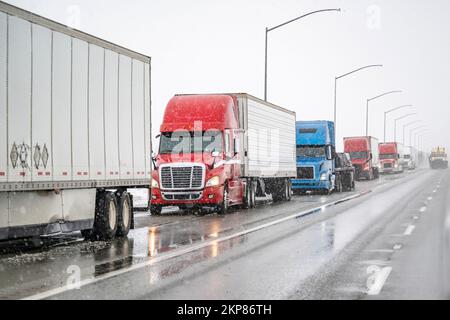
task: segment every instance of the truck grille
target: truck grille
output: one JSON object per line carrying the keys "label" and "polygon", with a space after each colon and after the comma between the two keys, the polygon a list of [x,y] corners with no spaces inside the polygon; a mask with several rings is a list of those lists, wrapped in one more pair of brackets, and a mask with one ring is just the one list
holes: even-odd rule
{"label": "truck grille", "polygon": [[392,164],[390,163],[385,163],[384,166],[384,168],[392,168]]}
{"label": "truck grille", "polygon": [[181,167],[169,166],[161,168],[161,185],[162,189],[180,189],[184,190],[193,189],[199,189],[203,187],[203,182],[204,170],[202,166],[195,166],[185,166]]}
{"label": "truck grille", "polygon": [[298,168],[297,169],[297,178],[300,179],[307,179],[311,180],[314,179],[314,168],[312,167],[300,167]]}

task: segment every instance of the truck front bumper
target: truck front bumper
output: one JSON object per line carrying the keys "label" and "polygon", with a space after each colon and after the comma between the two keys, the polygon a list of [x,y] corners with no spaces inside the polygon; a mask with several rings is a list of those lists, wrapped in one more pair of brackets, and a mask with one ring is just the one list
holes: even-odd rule
{"label": "truck front bumper", "polygon": [[330,188],[330,182],[328,181],[314,180],[308,180],[292,179],[292,189],[295,190],[307,190],[305,191],[312,190],[321,190],[325,189],[329,190]]}
{"label": "truck front bumper", "polygon": [[151,205],[165,206],[179,206],[183,205],[190,206],[212,206],[217,205],[223,202],[223,195],[224,189],[223,185],[218,187],[209,187],[202,190],[195,190],[197,191],[189,190],[176,191],[170,190],[164,190],[153,188],[152,191],[150,202]]}

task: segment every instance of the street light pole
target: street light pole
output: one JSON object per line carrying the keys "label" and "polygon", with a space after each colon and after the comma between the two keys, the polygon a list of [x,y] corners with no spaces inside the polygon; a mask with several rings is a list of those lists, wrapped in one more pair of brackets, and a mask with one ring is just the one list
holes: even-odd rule
{"label": "street light pole", "polygon": [[391,91],[387,92],[372,98],[371,99],[367,99],[366,110],[366,136],[368,136],[369,128],[369,104],[370,102],[385,96],[388,95],[396,93],[400,93],[403,91]]}
{"label": "street light pole", "polygon": [[266,27],[265,36],[265,73],[264,94],[264,100],[267,101],[267,94],[268,72],[268,33],[272,31],[291,23],[311,15],[324,12],[336,11],[340,12],[342,10],[339,8],[337,9],[324,9],[311,12],[290,20],[286,22],[271,28]]}
{"label": "street light pole", "polygon": [[415,115],[417,115],[417,113],[412,113],[405,115],[394,120],[394,142],[397,142],[397,122],[408,117]]}
{"label": "street light pole", "polygon": [[335,77],[334,96],[334,117],[335,135],[337,136],[336,132],[337,130],[337,84],[338,80],[358,72],[366,69],[378,67],[383,67],[383,65],[379,64],[375,65],[368,65],[354,70],[339,76]]}
{"label": "street light pole", "polygon": [[414,121],[404,125],[403,128],[403,137],[402,142],[405,146],[405,134],[406,128],[412,125],[423,121],[421,120],[417,120],[415,121]]}
{"label": "street light pole", "polygon": [[417,140],[418,136],[422,135],[428,131],[428,129],[424,129],[424,130],[418,132],[414,134],[414,146],[417,150],[418,149]]}
{"label": "street light pole", "polygon": [[400,109],[405,108],[412,107],[412,105],[401,105],[403,106],[396,107],[389,110],[384,113],[384,137],[383,141],[386,142],[386,128],[387,116],[388,114]]}
{"label": "street light pole", "polygon": [[417,127],[410,130],[409,143],[410,145],[414,146],[414,144],[412,142],[412,138],[413,132],[417,131],[418,130],[423,129],[428,127],[427,125],[423,125],[418,127]]}

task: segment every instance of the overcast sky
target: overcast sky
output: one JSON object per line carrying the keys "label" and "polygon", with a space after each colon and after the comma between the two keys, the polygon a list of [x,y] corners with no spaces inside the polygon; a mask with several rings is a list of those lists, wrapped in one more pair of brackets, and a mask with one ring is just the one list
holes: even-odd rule
{"label": "overcast sky", "polygon": [[[371,103],[370,134],[383,140],[383,111],[404,104],[413,104],[419,115],[399,122],[398,141],[402,140],[402,125],[420,119],[430,127],[430,133],[424,140],[426,150],[437,144],[450,146],[450,0],[385,0],[381,1],[349,0],[138,0],[8,0],[12,4],[145,54],[152,57],[153,137],[157,134],[166,104],[175,93],[245,92],[263,98],[264,80],[264,30],[310,11],[327,8],[343,8],[341,13],[324,13],[308,17],[272,32],[269,36],[269,101],[297,112],[297,120],[333,120],[334,77],[367,64],[384,64],[382,69],[370,69],[340,80],[338,88],[338,150],[342,145],[342,136],[365,135],[365,111],[366,99],[391,90],[403,90],[402,94],[388,96]],[[393,119],[406,114],[407,110],[394,113],[388,123],[388,140],[393,140]]]}

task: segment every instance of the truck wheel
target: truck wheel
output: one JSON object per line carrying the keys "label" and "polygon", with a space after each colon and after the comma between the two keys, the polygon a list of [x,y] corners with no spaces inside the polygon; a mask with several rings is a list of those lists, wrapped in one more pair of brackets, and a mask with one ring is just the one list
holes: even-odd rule
{"label": "truck wheel", "polygon": [[106,241],[114,239],[117,232],[118,224],[118,209],[116,196],[111,192],[102,192],[98,193],[96,207],[96,212],[93,235],[95,239],[100,240],[106,240]]}
{"label": "truck wheel", "polygon": [[250,178],[247,182],[246,194],[245,203],[245,209],[250,209],[255,207],[256,201],[256,183],[251,179]]}
{"label": "truck wheel", "polygon": [[292,195],[291,184],[290,179],[288,179],[285,184],[286,186],[286,193],[285,198],[287,201],[291,201],[292,199]]}
{"label": "truck wheel", "polygon": [[130,196],[127,192],[123,192],[121,196],[120,197],[119,206],[118,227],[117,232],[117,236],[122,237],[126,237],[128,234],[131,227],[133,216],[133,211],[132,209]]}
{"label": "truck wheel", "polygon": [[223,200],[222,202],[218,207],[217,213],[221,215],[226,214],[229,208],[229,204],[228,189],[228,185],[226,184],[224,185]]}
{"label": "truck wheel", "polygon": [[151,215],[157,216],[161,215],[162,211],[162,206],[158,205],[151,205],[150,209]]}
{"label": "truck wheel", "polygon": [[338,178],[336,182],[336,192],[340,193],[341,192],[343,191],[343,187],[342,180],[341,178]]}

